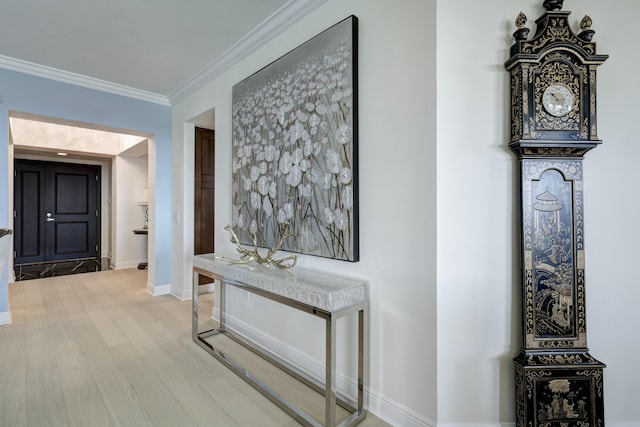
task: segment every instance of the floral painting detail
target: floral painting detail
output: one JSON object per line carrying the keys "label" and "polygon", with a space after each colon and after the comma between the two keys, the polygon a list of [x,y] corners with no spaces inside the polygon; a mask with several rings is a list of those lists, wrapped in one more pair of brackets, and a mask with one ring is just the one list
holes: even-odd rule
{"label": "floral painting detail", "polygon": [[325,31],[233,87],[232,134],[233,153],[232,208],[232,226],[242,244],[252,243],[251,236],[255,233],[259,247],[272,247],[278,243],[283,225],[287,223],[295,236],[284,241],[283,250],[349,261],[358,261],[357,108],[357,18],[352,16]]}

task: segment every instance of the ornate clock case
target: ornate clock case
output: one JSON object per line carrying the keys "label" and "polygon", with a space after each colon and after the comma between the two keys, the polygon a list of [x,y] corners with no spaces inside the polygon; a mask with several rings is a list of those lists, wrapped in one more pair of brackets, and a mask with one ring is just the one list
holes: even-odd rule
{"label": "ornate clock case", "polygon": [[583,155],[601,143],[597,135],[596,92],[596,70],[608,57],[597,53],[589,16],[583,17],[578,35],[572,31],[569,20],[570,12],[562,10],[563,0],[546,0],[543,4],[546,11],[537,21],[536,34],[530,39],[526,17],[521,12],[516,21],[515,43],[511,48],[511,56],[505,64],[511,78],[511,138],[509,146],[516,153],[520,168],[520,199],[522,282],[522,347],[519,356],[515,358],[517,426],[570,427],[604,427],[603,383],[603,364],[590,355],[587,347],[583,182]]}

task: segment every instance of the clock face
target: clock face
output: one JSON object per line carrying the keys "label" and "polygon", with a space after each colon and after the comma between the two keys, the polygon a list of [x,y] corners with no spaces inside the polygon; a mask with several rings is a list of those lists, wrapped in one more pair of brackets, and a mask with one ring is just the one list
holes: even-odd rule
{"label": "clock face", "polygon": [[548,113],[556,117],[561,117],[566,115],[573,110],[574,98],[573,92],[566,86],[561,84],[553,84],[546,88],[543,94],[542,99],[543,106]]}

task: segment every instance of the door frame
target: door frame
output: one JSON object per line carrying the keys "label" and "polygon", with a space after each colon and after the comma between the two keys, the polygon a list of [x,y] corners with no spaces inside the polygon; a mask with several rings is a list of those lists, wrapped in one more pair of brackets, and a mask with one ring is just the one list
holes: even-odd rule
{"label": "door frame", "polygon": [[[96,214],[96,219],[91,221],[96,229],[89,230],[89,235],[95,235],[95,242],[89,243],[97,248],[88,252],[95,252],[95,258],[102,258],[102,218],[103,214],[102,189],[103,166],[98,164],[88,164],[84,162],[63,162],[50,160],[14,158],[12,163],[14,180],[12,184],[13,201],[14,237],[14,248],[13,265],[17,265],[16,261],[19,245],[17,241],[22,235],[23,230],[16,229],[16,222],[20,220],[16,212],[24,206],[16,203],[16,184],[19,178],[15,166],[18,161],[26,165],[33,165],[34,170],[39,168],[41,175],[38,182],[41,189],[38,217],[39,221],[43,220],[45,211],[52,211],[52,207],[46,204],[51,202],[50,197],[53,183],[50,179],[49,173],[57,168],[84,169],[96,177],[96,184],[89,182],[89,186],[93,188],[94,201],[90,201],[89,210],[85,215],[92,215],[94,210]],[[92,258],[94,257],[74,256],[64,257],[51,252],[53,248],[50,240],[47,244],[47,238],[52,238],[50,227],[43,223],[38,235],[38,243],[40,254],[37,260],[24,260],[21,264],[57,262],[74,259]]]}
{"label": "door frame", "polygon": [[[55,157],[46,153],[35,152],[32,154],[23,153],[15,154],[13,145],[11,143],[8,161],[9,168],[8,195],[7,207],[8,209],[9,227],[13,229],[15,227],[13,214],[14,210],[14,176],[15,172],[14,168],[15,160],[19,159],[24,160],[49,161],[64,163],[75,163],[101,166],[101,204],[100,208],[102,213],[101,217],[100,232],[101,237],[100,258],[110,258],[112,240],[110,231],[112,227],[112,216],[110,208],[111,192],[111,172],[112,158],[105,158],[82,159],[63,157]],[[14,257],[10,256],[8,261],[7,268],[9,282],[15,282],[14,271]]]}

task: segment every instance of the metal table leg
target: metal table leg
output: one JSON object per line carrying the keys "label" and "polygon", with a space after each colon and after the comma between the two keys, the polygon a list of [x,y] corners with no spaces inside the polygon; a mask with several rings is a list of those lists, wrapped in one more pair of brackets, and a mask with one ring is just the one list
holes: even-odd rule
{"label": "metal table leg", "polygon": [[336,399],[337,395],[336,378],[336,370],[335,366],[336,360],[336,352],[335,348],[336,342],[336,324],[331,315],[326,321],[326,363],[325,418],[325,426],[336,426]]}
{"label": "metal table leg", "polygon": [[366,343],[366,336],[368,332],[367,328],[366,309],[363,309],[358,312],[358,393],[357,408],[361,413],[364,409],[364,393],[365,377],[367,370],[365,353]]}
{"label": "metal table leg", "polygon": [[224,331],[226,330],[226,312],[225,314],[226,306],[226,284],[224,279],[220,279],[220,283],[219,290],[220,288],[219,303],[219,330]]}
{"label": "metal table leg", "polygon": [[193,272],[192,295],[192,338],[195,342],[197,340],[198,332],[198,292],[199,274],[195,271]]}

